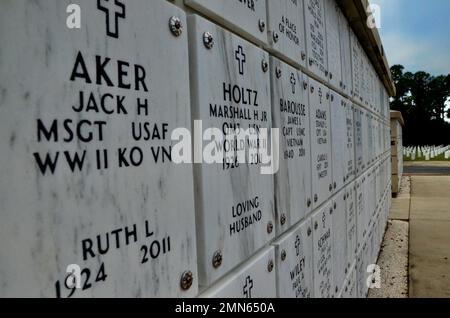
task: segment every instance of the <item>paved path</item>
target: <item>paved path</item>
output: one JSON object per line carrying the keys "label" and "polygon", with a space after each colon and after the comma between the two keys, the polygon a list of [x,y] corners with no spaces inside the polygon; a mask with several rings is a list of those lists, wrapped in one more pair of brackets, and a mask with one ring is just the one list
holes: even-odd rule
{"label": "paved path", "polygon": [[410,224],[409,272],[409,297],[450,297],[450,176],[411,176],[411,185]]}
{"label": "paved path", "polygon": [[404,167],[404,175],[442,175],[450,176],[450,162],[428,161],[423,162],[405,162]]}
{"label": "paved path", "polygon": [[405,166],[404,169],[404,174],[407,175],[445,175],[450,176],[450,168],[448,167],[443,167],[423,166],[422,167],[416,166]]}

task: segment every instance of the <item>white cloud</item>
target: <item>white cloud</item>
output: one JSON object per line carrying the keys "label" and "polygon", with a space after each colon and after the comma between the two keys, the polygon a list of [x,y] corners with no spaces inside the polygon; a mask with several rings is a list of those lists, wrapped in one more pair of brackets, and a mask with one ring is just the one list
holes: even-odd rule
{"label": "white cloud", "polygon": [[413,72],[422,70],[436,75],[445,74],[450,74],[450,59],[448,53],[438,49],[435,43],[427,40],[423,40],[413,39],[404,34],[390,32],[383,36],[383,43],[388,61],[390,65],[399,64],[403,65],[409,71]]}

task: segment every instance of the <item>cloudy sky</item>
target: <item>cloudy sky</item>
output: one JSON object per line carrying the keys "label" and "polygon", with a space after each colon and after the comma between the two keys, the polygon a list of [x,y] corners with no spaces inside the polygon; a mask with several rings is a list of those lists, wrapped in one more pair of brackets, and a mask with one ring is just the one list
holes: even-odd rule
{"label": "cloudy sky", "polygon": [[446,74],[450,74],[450,0],[370,0],[371,3],[376,4],[380,6],[381,19],[381,29],[379,30],[390,65],[401,64],[405,66],[406,70],[414,72],[421,70],[425,71],[434,75]]}

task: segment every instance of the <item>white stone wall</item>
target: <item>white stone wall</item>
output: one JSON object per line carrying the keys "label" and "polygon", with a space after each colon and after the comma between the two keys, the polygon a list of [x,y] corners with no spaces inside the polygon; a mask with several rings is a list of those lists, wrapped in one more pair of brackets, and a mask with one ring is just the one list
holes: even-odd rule
{"label": "white stone wall", "polygon": [[402,125],[398,119],[391,119],[391,150],[392,158],[391,156],[392,176],[392,193],[396,194],[400,191],[401,181],[403,173],[403,129]]}
{"label": "white stone wall", "polygon": [[[67,0],[15,1],[0,2],[0,39],[5,45],[0,51],[0,296],[70,297],[366,297],[369,264],[376,263],[389,212],[391,186],[389,96],[362,47],[334,0],[189,0],[77,1],[81,10],[81,28],[68,28]],[[207,128],[238,128],[280,128],[278,173],[262,175],[260,157],[256,164],[239,164],[233,160],[223,163],[174,163],[173,152],[181,139],[172,134],[179,127],[204,140],[185,156],[189,159],[213,140],[202,135]],[[271,148],[263,143],[255,148]]]}

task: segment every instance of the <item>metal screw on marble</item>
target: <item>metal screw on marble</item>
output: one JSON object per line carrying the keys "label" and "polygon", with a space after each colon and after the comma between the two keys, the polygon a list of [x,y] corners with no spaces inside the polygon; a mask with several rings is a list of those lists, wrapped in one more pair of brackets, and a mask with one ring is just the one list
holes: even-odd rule
{"label": "metal screw on marble", "polygon": [[273,223],[271,222],[270,221],[267,225],[267,230],[268,234],[271,234],[273,230]]}
{"label": "metal screw on marble", "polygon": [[221,266],[223,259],[223,257],[221,251],[216,251],[213,257],[212,264],[214,268],[217,268]]}
{"label": "metal screw on marble", "polygon": [[312,87],[311,85],[311,93],[314,93],[314,89],[315,90],[313,85]]}
{"label": "metal screw on marble", "polygon": [[338,293],[339,291],[338,287],[336,285],[335,289],[335,293]]}
{"label": "metal screw on marble", "polygon": [[312,229],[309,227],[308,226],[307,232],[308,238],[312,233]]}
{"label": "metal screw on marble", "polygon": [[327,77],[329,73],[327,69],[325,72],[325,76]]}
{"label": "metal screw on marble", "polygon": [[309,65],[312,66],[314,62],[313,59],[309,59]]}
{"label": "metal screw on marble", "polygon": [[208,49],[212,49],[214,45],[214,40],[213,35],[209,32],[205,32],[203,35],[203,42],[206,48]]}
{"label": "metal screw on marble", "polygon": [[277,67],[276,70],[276,76],[277,78],[281,78],[282,73],[281,68]]}
{"label": "metal screw on marble", "polygon": [[327,100],[330,99],[330,94],[328,93],[327,92],[326,97]]}
{"label": "metal screw on marble", "polygon": [[282,214],[281,219],[280,217],[280,221],[281,225],[285,225],[286,221],[286,217],[285,214]]}
{"label": "metal screw on marble", "polygon": [[330,208],[329,214],[332,215],[333,213],[333,208]]}
{"label": "metal screw on marble", "polygon": [[301,59],[304,60],[306,59],[306,53],[305,52],[301,52]]}
{"label": "metal screw on marble", "polygon": [[317,202],[318,200],[318,196],[316,193],[314,196],[314,202]]}
{"label": "metal screw on marble", "polygon": [[284,261],[286,260],[286,257],[287,255],[285,250],[282,250],[281,255],[281,260]]}
{"label": "metal screw on marble", "polygon": [[305,91],[306,90],[308,86],[308,84],[305,80],[303,83],[303,87]]}
{"label": "metal screw on marble", "polygon": [[[333,185],[334,189],[338,188],[337,187],[337,183],[335,181]],[[345,183],[345,180],[344,181]]]}
{"label": "metal screw on marble", "polygon": [[334,99],[334,95],[331,95],[331,100],[333,103]]}
{"label": "metal screw on marble", "polygon": [[277,43],[279,39],[279,36],[277,32],[274,32],[273,35],[273,39],[275,43]]}
{"label": "metal screw on marble", "polygon": [[264,73],[266,73],[268,69],[269,65],[268,67],[268,64],[266,60],[263,60],[262,63],[262,69]]}
{"label": "metal screw on marble", "polygon": [[330,193],[333,189],[333,187],[330,183],[329,188]]}
{"label": "metal screw on marble", "polygon": [[314,225],[314,230],[317,230],[318,228],[318,222],[316,221]]}
{"label": "metal screw on marble", "polygon": [[181,21],[178,17],[174,16],[172,16],[169,21],[169,27],[171,31],[174,36],[178,37],[182,34],[183,30],[183,26]]}
{"label": "metal screw on marble", "polygon": [[180,285],[182,290],[189,290],[193,283],[193,274],[191,271],[187,271],[183,273],[181,278]]}
{"label": "metal screw on marble", "polygon": [[268,267],[268,272],[272,272],[274,267],[274,265],[273,260],[269,260]]}
{"label": "metal screw on marble", "polygon": [[312,203],[310,198],[309,200],[308,198],[307,203],[307,207],[310,207]]}
{"label": "metal screw on marble", "polygon": [[259,28],[260,32],[264,32],[266,26],[265,21],[260,19],[259,22]]}

